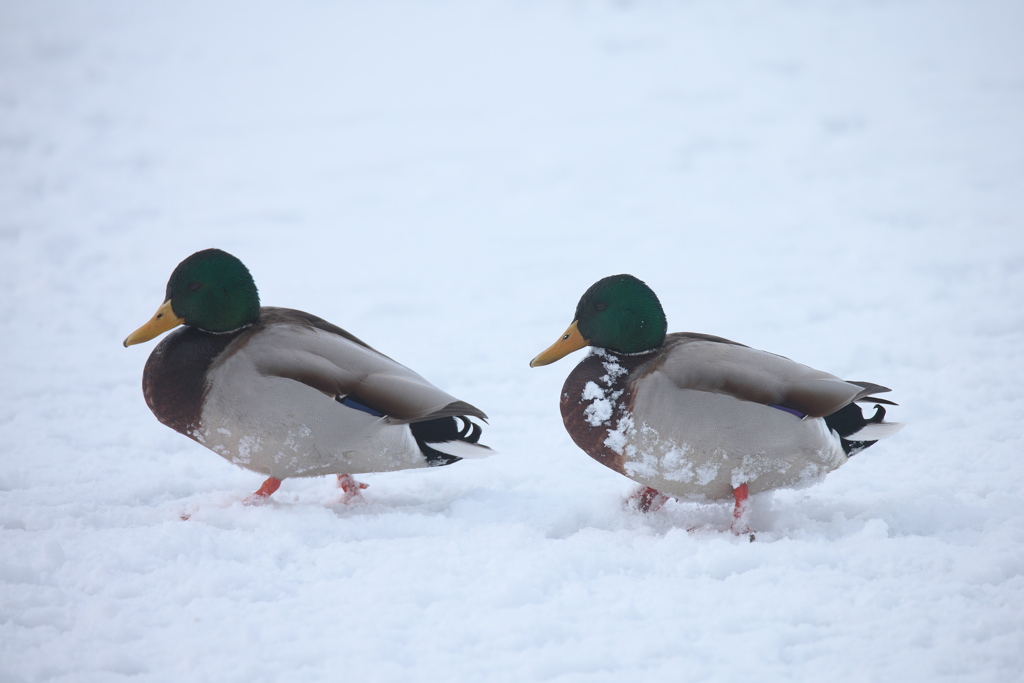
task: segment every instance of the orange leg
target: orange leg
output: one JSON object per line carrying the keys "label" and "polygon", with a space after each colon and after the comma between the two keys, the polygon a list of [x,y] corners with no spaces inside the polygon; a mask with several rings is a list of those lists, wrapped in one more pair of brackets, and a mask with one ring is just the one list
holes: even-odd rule
{"label": "orange leg", "polygon": [[260,503],[264,501],[280,487],[282,480],[272,477],[266,479],[260,488],[254,493],[243,501],[245,505],[251,505]]}
{"label": "orange leg", "polygon": [[744,483],[733,489],[735,504],[731,529],[736,535],[750,534],[751,530],[748,524],[749,502],[748,484]]}
{"label": "orange leg", "polygon": [[342,502],[346,504],[355,500],[362,499],[361,490],[368,488],[368,484],[355,480],[353,476],[349,474],[337,474],[338,486],[343,490]]}
{"label": "orange leg", "polygon": [[670,497],[651,487],[642,486],[627,499],[627,504],[644,513],[651,513],[655,512],[661,508]]}

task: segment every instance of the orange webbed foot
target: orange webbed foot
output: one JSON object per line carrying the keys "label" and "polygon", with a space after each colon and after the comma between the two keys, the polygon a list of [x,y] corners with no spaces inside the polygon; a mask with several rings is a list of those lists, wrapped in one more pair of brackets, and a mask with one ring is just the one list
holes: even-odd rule
{"label": "orange webbed foot", "polygon": [[343,491],[341,502],[345,504],[364,499],[361,494],[361,490],[368,488],[368,484],[355,480],[353,476],[349,474],[337,474],[339,488]]}
{"label": "orange webbed foot", "polygon": [[651,487],[646,486],[642,486],[627,498],[626,505],[643,513],[652,513],[657,511],[668,501],[670,497]]}

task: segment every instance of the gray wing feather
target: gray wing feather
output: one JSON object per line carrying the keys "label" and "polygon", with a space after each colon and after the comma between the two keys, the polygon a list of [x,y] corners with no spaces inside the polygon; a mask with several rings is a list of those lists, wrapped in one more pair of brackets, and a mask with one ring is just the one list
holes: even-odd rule
{"label": "gray wing feather", "polygon": [[310,323],[320,320],[301,312],[278,308],[272,310],[272,316],[263,316],[245,343],[245,350],[261,374],[289,378],[311,386],[332,397],[353,394],[387,416],[392,423],[415,422],[447,416],[473,416],[486,420],[486,414],[473,406],[441,390],[410,369],[385,356],[339,328]]}
{"label": "gray wing feather", "polygon": [[795,409],[813,418],[831,414],[854,401],[888,389],[874,384],[848,382],[828,373],[814,369],[777,355],[722,340],[710,339],[706,336],[677,333],[669,336],[663,363],[656,369],[669,377],[678,388],[725,394],[746,401],[768,405],[779,405]]}

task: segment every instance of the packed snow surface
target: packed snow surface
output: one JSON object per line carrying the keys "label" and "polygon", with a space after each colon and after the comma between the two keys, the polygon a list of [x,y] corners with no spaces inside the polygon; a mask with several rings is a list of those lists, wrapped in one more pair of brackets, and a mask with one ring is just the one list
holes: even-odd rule
{"label": "packed snow surface", "polygon": [[[0,5],[0,540],[0,682],[32,681],[1018,681],[1024,666],[1024,511],[1024,4],[1017,1],[758,0],[264,2],[1,0]],[[213,245],[234,253],[251,268],[265,303],[310,311],[346,329],[492,416],[482,439],[499,454],[449,467],[362,476],[365,502],[346,505],[330,478],[290,480],[262,507],[241,505],[262,480],[156,422],[143,402],[139,377],[153,343],[124,349],[120,342],[157,309],[170,271],[188,254]],[[625,271],[644,279],[661,296],[672,330],[717,334],[849,378],[893,387],[891,418],[909,425],[808,489],[755,496],[750,519],[757,541],[728,534],[729,506],[673,503],[646,517],[622,506],[635,485],[576,449],[560,423],[557,395],[579,354],[535,370],[527,362],[562,334],[585,288],[602,277]]]}

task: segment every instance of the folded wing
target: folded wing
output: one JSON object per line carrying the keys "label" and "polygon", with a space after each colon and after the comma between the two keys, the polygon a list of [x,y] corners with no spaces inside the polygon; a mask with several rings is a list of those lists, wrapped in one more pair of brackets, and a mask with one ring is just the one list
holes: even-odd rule
{"label": "folded wing", "polygon": [[450,416],[470,416],[486,419],[487,415],[477,408],[439,389],[417,373],[389,358],[343,330],[315,316],[290,309],[264,307],[261,311],[258,334],[250,335],[244,351],[252,358],[257,370],[264,375],[284,377],[304,383],[333,398],[351,396],[384,415],[386,420],[392,423],[417,422]]}
{"label": "folded wing", "polygon": [[865,382],[850,382],[771,353],[750,348],[724,339],[689,333],[676,333],[667,336],[665,361],[653,371],[665,374],[678,388],[724,394],[746,401],[789,408],[811,417],[824,417],[855,401],[866,400],[889,403],[883,399],[870,398],[873,394],[891,391],[887,387]]}

